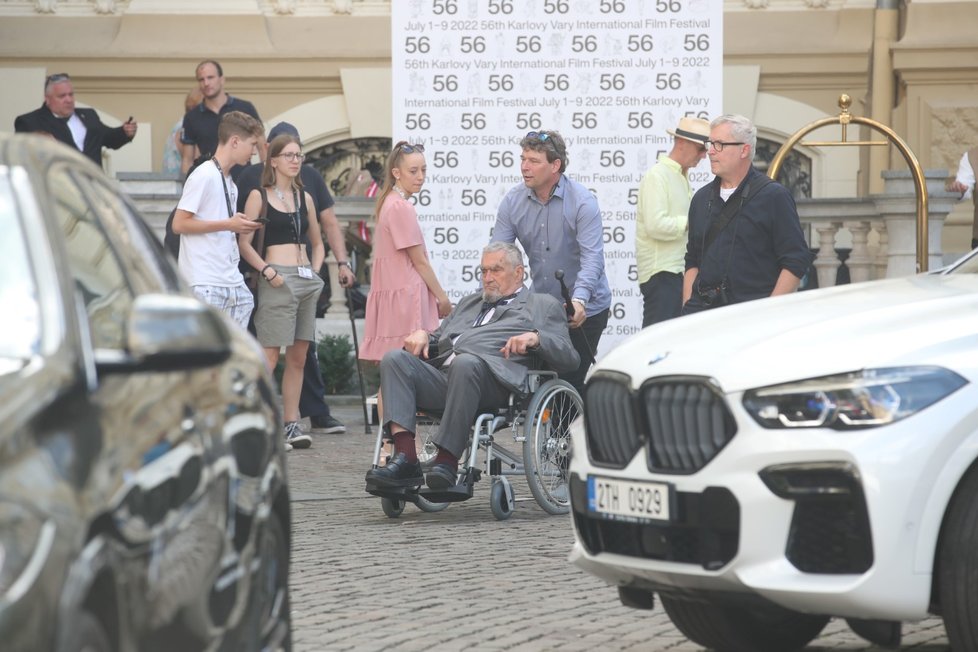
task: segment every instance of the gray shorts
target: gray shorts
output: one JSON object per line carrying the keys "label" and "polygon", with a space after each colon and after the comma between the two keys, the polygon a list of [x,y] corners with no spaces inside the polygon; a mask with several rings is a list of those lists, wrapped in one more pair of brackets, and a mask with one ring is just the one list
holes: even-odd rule
{"label": "gray shorts", "polygon": [[317,274],[311,279],[302,278],[298,273],[296,266],[272,265],[271,268],[284,278],[285,283],[277,289],[263,279],[258,280],[257,304],[254,321],[257,338],[263,347],[273,347],[290,346],[297,340],[313,341],[315,337],[315,315],[317,302],[324,285],[323,281]]}

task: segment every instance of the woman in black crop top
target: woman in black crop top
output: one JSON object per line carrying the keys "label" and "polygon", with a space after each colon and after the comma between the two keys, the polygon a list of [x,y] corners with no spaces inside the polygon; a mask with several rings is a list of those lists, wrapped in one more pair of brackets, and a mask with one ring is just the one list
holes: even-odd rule
{"label": "woman in black crop top", "polygon": [[[299,398],[308,346],[315,338],[315,309],[323,284],[318,272],[323,263],[325,252],[318,221],[308,217],[315,214],[312,197],[303,190],[299,174],[303,158],[299,141],[293,135],[283,134],[270,141],[262,175],[262,188],[251,192],[245,204],[245,214],[252,219],[259,219],[263,212],[268,220],[263,229],[263,243],[258,252],[253,245],[256,235],[239,235],[240,256],[260,273],[255,314],[256,334],[273,368],[277,365],[281,348],[285,347],[285,368],[281,385],[286,443],[296,448],[308,448],[312,440],[299,426]],[[311,261],[306,253],[305,240],[310,243]]]}

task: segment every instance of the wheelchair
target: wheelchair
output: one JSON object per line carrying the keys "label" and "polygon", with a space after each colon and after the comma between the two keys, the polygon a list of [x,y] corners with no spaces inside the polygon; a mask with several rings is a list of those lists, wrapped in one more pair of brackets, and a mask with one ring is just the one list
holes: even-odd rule
{"label": "wheelchair", "polygon": [[[474,486],[485,475],[491,479],[490,500],[491,512],[497,520],[505,520],[512,515],[515,505],[514,492],[507,476],[525,475],[532,496],[543,510],[550,514],[564,514],[569,512],[568,472],[570,448],[570,425],[583,411],[582,399],[574,387],[549,371],[529,371],[527,394],[511,394],[508,406],[477,415],[468,446],[460,459],[458,478],[455,487],[435,490],[426,487],[396,488],[376,485],[367,481],[366,492],[381,498],[381,507],[388,518],[397,518],[402,514],[406,504],[410,502],[426,513],[444,510],[450,503],[467,500],[473,496]],[[419,412],[415,437],[421,443],[420,462],[426,471],[438,451],[432,439],[439,423],[437,414]],[[372,465],[377,469],[383,456],[384,432],[380,424],[375,444]],[[514,443],[523,445],[521,455],[497,442],[500,432],[510,429]],[[479,451],[484,452],[480,466]]]}

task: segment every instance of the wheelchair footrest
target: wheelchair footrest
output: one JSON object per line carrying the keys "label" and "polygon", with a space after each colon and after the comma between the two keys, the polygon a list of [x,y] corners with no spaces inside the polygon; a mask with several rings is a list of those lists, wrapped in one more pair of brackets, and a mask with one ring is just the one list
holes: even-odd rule
{"label": "wheelchair footrest", "polygon": [[478,468],[467,467],[462,469],[454,486],[446,489],[433,489],[423,488],[419,491],[419,495],[430,501],[438,503],[453,502],[458,502],[466,500],[473,496],[474,483],[479,479],[481,472]]}
{"label": "wheelchair footrest", "polygon": [[471,484],[457,484],[453,487],[445,489],[422,489],[417,493],[429,501],[438,503],[451,502],[458,502],[466,500],[473,496],[473,488]]}
{"label": "wheelchair footrest", "polygon": [[378,497],[401,501],[409,502],[413,504],[417,504],[419,489],[422,487],[393,487],[378,485],[367,481],[365,491],[370,494]]}

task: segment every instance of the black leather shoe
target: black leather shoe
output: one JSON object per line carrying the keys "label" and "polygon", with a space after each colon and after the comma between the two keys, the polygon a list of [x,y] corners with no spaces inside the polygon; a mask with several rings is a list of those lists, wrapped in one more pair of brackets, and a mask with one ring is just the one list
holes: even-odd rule
{"label": "black leather shoe", "polygon": [[425,481],[419,462],[408,462],[404,453],[396,453],[385,466],[368,470],[365,477],[366,481],[381,486],[404,487],[414,487],[419,486]]}
{"label": "black leather shoe", "polygon": [[451,488],[455,486],[457,481],[457,473],[455,465],[442,463],[433,465],[426,475],[426,483],[429,488],[438,490]]}

